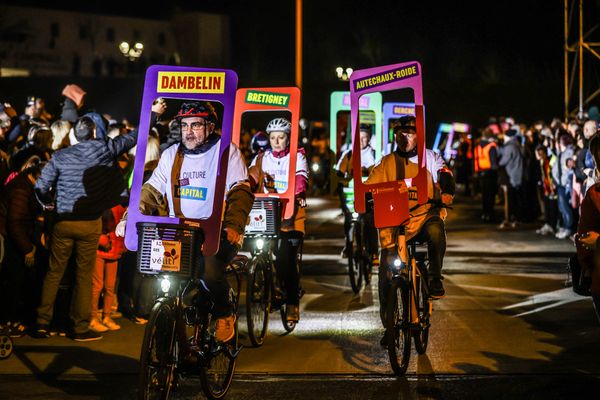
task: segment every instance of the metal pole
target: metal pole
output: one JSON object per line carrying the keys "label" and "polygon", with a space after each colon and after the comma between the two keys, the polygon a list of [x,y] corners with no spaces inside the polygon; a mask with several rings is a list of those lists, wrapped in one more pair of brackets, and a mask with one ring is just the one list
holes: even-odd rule
{"label": "metal pole", "polygon": [[583,119],[583,0],[580,0],[579,3],[579,61],[579,106],[578,117]]}
{"label": "metal pole", "polygon": [[568,0],[564,0],[564,117],[566,122],[568,117],[569,99],[569,87],[568,54],[568,19]]}
{"label": "metal pole", "polygon": [[302,0],[296,0],[296,26],[295,51],[296,55],[295,60],[295,78],[296,86],[301,89],[302,87],[302,22]]}

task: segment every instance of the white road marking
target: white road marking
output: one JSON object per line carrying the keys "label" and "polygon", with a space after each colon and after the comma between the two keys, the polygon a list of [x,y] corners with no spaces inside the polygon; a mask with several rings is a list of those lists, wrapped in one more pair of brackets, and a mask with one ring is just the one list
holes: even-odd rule
{"label": "white road marking", "polygon": [[514,317],[519,317],[536,313],[552,308],[558,307],[570,303],[585,300],[590,300],[590,298],[578,295],[573,292],[572,288],[564,288],[555,291],[537,294],[529,297],[525,301],[502,308],[506,310],[539,304],[542,305],[533,309],[513,316]]}

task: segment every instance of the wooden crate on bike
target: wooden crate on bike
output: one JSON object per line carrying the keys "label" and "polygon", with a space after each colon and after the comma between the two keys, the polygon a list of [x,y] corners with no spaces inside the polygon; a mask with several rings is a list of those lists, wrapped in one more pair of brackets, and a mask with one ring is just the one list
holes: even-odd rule
{"label": "wooden crate on bike", "polygon": [[158,223],[139,222],[137,226],[138,234],[138,249],[137,260],[139,272],[143,274],[173,273],[183,277],[192,277],[198,260],[200,260],[200,246],[202,242],[202,230],[193,226]]}
{"label": "wooden crate on bike", "polygon": [[250,221],[249,222],[245,229],[245,235],[257,235],[274,236],[278,235],[281,223],[281,206],[279,198],[265,198],[256,198],[249,216]]}

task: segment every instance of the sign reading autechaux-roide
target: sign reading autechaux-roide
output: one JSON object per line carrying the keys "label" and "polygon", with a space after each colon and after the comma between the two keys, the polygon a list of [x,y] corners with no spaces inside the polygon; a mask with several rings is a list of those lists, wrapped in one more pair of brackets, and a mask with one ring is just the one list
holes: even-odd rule
{"label": "sign reading autechaux-roide", "polygon": [[262,104],[272,106],[283,107],[287,107],[289,103],[290,98],[289,94],[258,91],[248,90],[246,94],[245,101],[247,103],[258,104]]}
{"label": "sign reading autechaux-roide", "polygon": [[164,93],[210,93],[221,94],[225,92],[225,72],[168,72],[158,72],[157,92]]}

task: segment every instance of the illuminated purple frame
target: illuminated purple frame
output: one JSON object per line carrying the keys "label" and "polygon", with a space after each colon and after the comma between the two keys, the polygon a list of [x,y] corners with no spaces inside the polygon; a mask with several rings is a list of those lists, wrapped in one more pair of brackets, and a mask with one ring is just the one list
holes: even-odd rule
{"label": "illuminated purple frame", "polygon": [[[354,71],[350,79],[351,103],[351,119],[353,130],[352,140],[353,154],[358,156],[353,157],[354,199],[354,208],[359,213],[366,212],[365,195],[368,191],[376,194],[377,191],[397,190],[401,193],[406,192],[406,184],[402,181],[396,181],[374,184],[366,184],[362,182],[361,175],[360,144],[358,139],[359,98],[363,95],[369,93],[396,90],[404,88],[411,88],[414,93],[414,99],[417,135],[418,171],[416,177],[412,179],[413,185],[417,187],[418,199],[419,204],[426,203],[428,199],[427,186],[427,176],[425,152],[425,131],[424,110],[422,86],[422,71],[420,63],[415,61]],[[357,87],[359,81],[368,78],[382,75],[406,68],[416,66],[416,75],[409,77],[404,77],[392,80],[386,83],[382,82],[363,89]],[[401,204],[399,208],[407,210],[407,204]],[[397,201],[402,201],[403,196],[399,196]]]}
{"label": "illuminated purple frame", "polygon": [[[146,73],[138,136],[133,179],[131,189],[126,230],[125,244],[128,249],[133,251],[137,250],[138,240],[136,226],[138,222],[165,223],[177,225],[187,223],[196,227],[199,223],[205,234],[205,239],[202,250],[204,255],[213,255],[218,251],[220,235],[223,203],[226,182],[229,147],[231,140],[233,117],[238,78],[236,73],[231,70],[154,65],[148,68]],[[216,179],[213,212],[209,218],[204,220],[197,220],[160,216],[150,216],[140,213],[139,209],[141,189],[143,178],[146,151],[148,139],[152,103],[159,95],[166,98],[211,101],[220,102],[223,106],[219,155],[219,168]],[[173,93],[157,92],[158,72],[225,72],[224,94],[204,93]]]}

